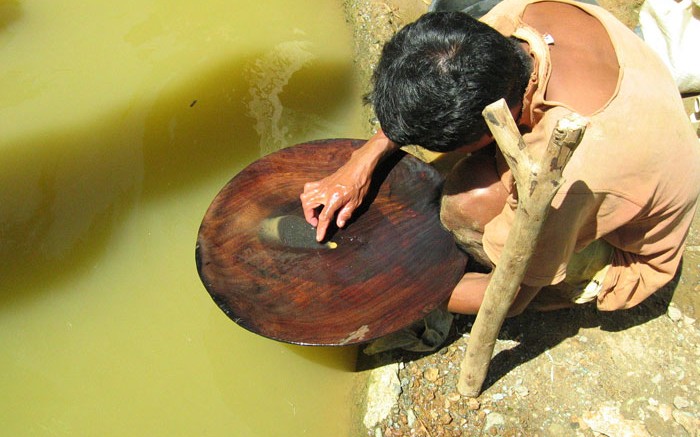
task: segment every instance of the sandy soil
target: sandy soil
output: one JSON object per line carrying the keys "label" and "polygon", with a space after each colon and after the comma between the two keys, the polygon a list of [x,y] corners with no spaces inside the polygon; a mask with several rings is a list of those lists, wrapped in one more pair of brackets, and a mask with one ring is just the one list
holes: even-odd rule
{"label": "sandy soil", "polygon": [[[483,393],[477,398],[464,398],[457,393],[456,385],[474,317],[457,317],[447,344],[432,355],[390,352],[371,357],[360,354],[357,372],[366,384],[363,389],[365,402],[358,407],[356,435],[361,436],[451,436],[492,435],[515,436],[700,436],[700,368],[700,323],[695,320],[700,314],[700,217],[698,213],[692,230],[682,268],[675,280],[641,305],[629,311],[602,314],[592,306],[546,313],[529,312],[505,322],[500,334]],[[418,17],[428,7],[425,0],[345,0],[347,18],[355,30],[358,71],[366,87],[383,44],[398,28]],[[630,27],[635,27],[641,0],[600,0],[601,4]],[[376,127],[371,111],[367,108],[367,135]]]}

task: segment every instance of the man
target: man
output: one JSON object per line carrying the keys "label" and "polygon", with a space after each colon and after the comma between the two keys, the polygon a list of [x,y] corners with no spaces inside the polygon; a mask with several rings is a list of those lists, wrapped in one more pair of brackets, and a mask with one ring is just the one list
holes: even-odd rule
{"label": "man", "polygon": [[[342,228],[365,197],[375,165],[402,145],[415,144],[440,152],[459,150],[472,154],[455,166],[445,185],[440,218],[464,249],[486,266],[497,265],[517,207],[517,188],[503,159],[494,146],[480,111],[488,104],[505,97],[531,154],[541,154],[558,119],[573,111],[591,120],[586,133],[563,173],[566,181],[553,201],[541,240],[511,309],[511,315],[520,313],[535,297],[559,297],[548,308],[559,308],[595,300],[602,311],[633,307],[672,279],[679,263],[700,190],[700,147],[685,115],[680,97],[668,70],[641,40],[601,7],[569,1],[504,0],[484,16],[481,23],[461,12],[429,13],[399,31],[385,47],[375,74],[371,98],[382,129],[357,151],[343,167],[325,179],[306,184],[301,199],[307,221],[317,227],[317,239],[322,240],[333,219]],[[448,301],[449,311],[470,314],[477,312],[492,274],[467,271]]]}

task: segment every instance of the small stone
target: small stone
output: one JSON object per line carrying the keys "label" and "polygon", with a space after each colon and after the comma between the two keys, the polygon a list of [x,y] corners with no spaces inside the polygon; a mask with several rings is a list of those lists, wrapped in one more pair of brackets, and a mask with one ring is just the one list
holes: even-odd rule
{"label": "small stone", "polygon": [[576,429],[580,428],[580,418],[576,415],[572,415],[569,420],[569,425],[572,429]]}
{"label": "small stone", "polygon": [[515,393],[519,396],[521,397],[525,397],[529,395],[529,390],[527,387],[521,386],[516,386],[514,389]]}
{"label": "small stone", "polygon": [[577,417],[577,421],[579,429],[580,429],[583,431],[589,430],[590,428],[586,422],[585,421],[585,420],[580,417]]}
{"label": "small stone", "polygon": [[449,413],[445,413],[439,417],[441,418],[439,419],[441,424],[446,425],[450,424],[453,420],[453,419]]}
{"label": "small stone", "polygon": [[658,405],[658,413],[664,422],[666,422],[672,419],[673,408],[672,406],[668,404],[663,403]]}
{"label": "small stone", "polygon": [[696,319],[686,316],[684,316],[683,320],[686,325],[691,326],[695,324],[696,320]]}
{"label": "small stone", "polygon": [[682,317],[683,316],[681,310],[676,307],[672,306],[669,306],[667,311],[667,315],[671,320],[675,322],[679,321]]}
{"label": "small stone", "polygon": [[673,402],[674,406],[679,409],[683,409],[688,407],[689,405],[690,407],[690,402],[685,398],[681,396],[675,396]]}
{"label": "small stone", "polygon": [[506,397],[505,394],[501,393],[497,393],[493,395],[492,394],[492,399],[495,403],[496,402],[503,400]]}
{"label": "small stone", "polygon": [[458,402],[461,398],[460,394],[458,393],[452,393],[448,395],[447,398],[450,402]]}
{"label": "small stone", "polygon": [[489,432],[495,428],[499,427],[503,427],[505,424],[505,417],[499,413],[493,412],[486,417],[486,421],[483,430]]}
{"label": "small stone", "polygon": [[436,368],[428,368],[424,373],[424,378],[429,381],[433,382],[437,381],[439,374],[439,370]]}
{"label": "small stone", "polygon": [[700,430],[700,420],[692,415],[686,412],[676,410],[673,413],[673,417],[675,421],[679,424],[687,431],[689,435],[696,436],[698,435],[698,430]]}
{"label": "small stone", "polygon": [[481,406],[479,401],[475,398],[469,398],[467,402],[467,408],[470,410],[474,411],[479,409],[480,407]]}
{"label": "small stone", "polygon": [[414,424],[415,424],[416,418],[414,411],[412,409],[408,409],[408,411],[406,413],[407,420],[407,424],[409,428],[413,428]]}

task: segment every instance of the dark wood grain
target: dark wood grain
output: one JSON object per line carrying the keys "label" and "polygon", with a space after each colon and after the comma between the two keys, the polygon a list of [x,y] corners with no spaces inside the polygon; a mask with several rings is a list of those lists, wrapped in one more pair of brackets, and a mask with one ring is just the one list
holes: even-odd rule
{"label": "dark wood grain", "polygon": [[197,265],[201,280],[216,303],[236,323],[251,331],[276,340],[305,345],[342,345],[360,343],[397,331],[421,318],[445,300],[463,274],[466,258],[457,248],[450,234],[443,229],[438,218],[438,199],[442,178],[432,167],[402,152],[378,169],[367,199],[345,228],[330,230],[329,240],[338,245],[335,249],[319,248],[291,248],[269,243],[259,235],[260,223],[265,219],[285,215],[303,216],[299,196],[305,182],[317,180],[330,174],[347,161],[353,149],[363,144],[363,140],[325,140],[299,145],[278,151],[253,163],[233,178],[217,195],[205,215],[199,231],[196,252]]}

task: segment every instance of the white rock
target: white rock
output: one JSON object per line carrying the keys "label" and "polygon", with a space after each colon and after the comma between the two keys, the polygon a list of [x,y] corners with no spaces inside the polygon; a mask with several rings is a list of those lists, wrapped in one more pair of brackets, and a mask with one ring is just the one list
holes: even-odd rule
{"label": "white rock", "polygon": [[675,397],[674,398],[673,403],[676,408],[681,409],[687,408],[690,404],[689,400],[681,396],[677,396]]}
{"label": "white rock", "polygon": [[514,390],[518,396],[523,397],[525,397],[529,395],[529,390],[527,387],[521,386],[516,386]]}
{"label": "white rock", "polygon": [[500,426],[501,427],[505,425],[505,417],[498,413],[493,412],[489,414],[486,418],[485,424],[483,429],[485,433],[490,429],[494,427]]}
{"label": "white rock", "polygon": [[383,420],[390,414],[392,407],[396,404],[401,391],[400,382],[398,376],[398,364],[393,364],[374,369],[371,373],[369,379],[367,395],[367,406],[363,422],[366,427],[370,429]]}
{"label": "white rock", "polygon": [[413,410],[409,408],[406,414],[407,416],[407,424],[409,428],[413,428],[414,424],[415,424],[416,418],[415,414]]}
{"label": "white rock", "polygon": [[689,435],[693,436],[697,436],[700,429],[700,419],[686,412],[675,410],[673,413],[673,417],[675,421],[683,427],[687,431]]}
{"label": "white rock", "polygon": [[619,410],[619,406],[613,403],[606,403],[600,407],[598,411],[584,413],[582,420],[595,432],[609,436],[623,436],[648,437],[649,434],[645,427],[643,422],[636,420],[629,420],[624,417]]}
{"label": "white rock", "polygon": [[667,315],[672,321],[676,322],[680,320],[683,316],[681,310],[674,306],[669,306],[667,310]]}
{"label": "white rock", "polygon": [[658,413],[661,418],[666,422],[670,420],[673,416],[672,417],[673,413],[674,410],[672,406],[668,404],[663,403],[659,405],[658,409]]}

